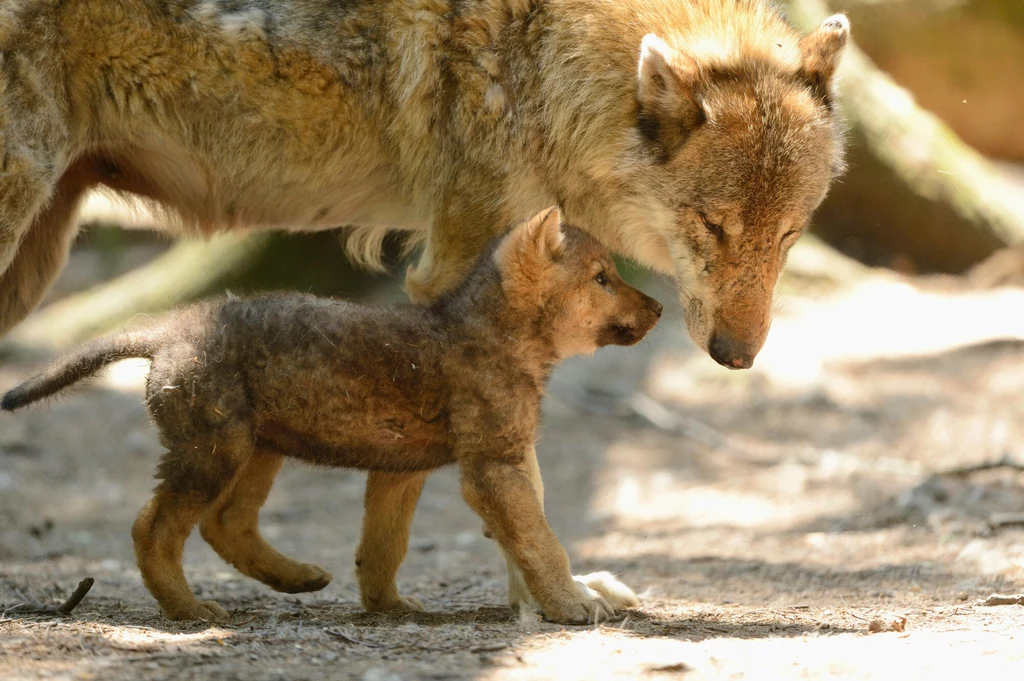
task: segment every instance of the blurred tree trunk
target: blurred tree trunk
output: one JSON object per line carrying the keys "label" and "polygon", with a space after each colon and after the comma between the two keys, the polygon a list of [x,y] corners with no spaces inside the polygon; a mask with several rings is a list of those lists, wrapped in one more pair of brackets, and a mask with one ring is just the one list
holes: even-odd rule
{"label": "blurred tree trunk", "polygon": [[938,116],[966,143],[987,157],[1009,161],[1024,162],[1024,73],[1024,2],[1019,0],[866,0],[830,0],[829,7],[846,12],[853,26],[857,45],[875,65],[912,93],[920,106]]}
{"label": "blurred tree trunk", "polygon": [[216,236],[208,241],[193,240],[181,241],[150,262],[110,281],[104,282],[93,288],[58,300],[31,316],[0,342],[0,352],[56,352],[76,343],[124,324],[133,317],[157,313],[207,293],[226,278],[244,270],[256,260],[271,236],[264,232],[233,232]]}
{"label": "blurred tree trunk", "polygon": [[[1024,243],[1024,194],[1000,170],[967,145],[936,117],[916,105],[911,95],[880,70],[852,43],[848,48],[839,72],[842,107],[854,129],[850,174],[843,182],[854,186],[855,192],[847,192],[846,208],[858,212],[850,201],[871,201],[878,193],[886,197],[885,204],[872,200],[878,223],[885,221],[884,229],[907,231],[902,243],[919,252],[907,253],[913,258],[923,252],[925,264],[937,269],[962,269],[1001,246]],[[789,0],[790,18],[804,32],[812,30],[831,12],[822,0]],[[879,209],[887,205],[904,209],[897,224]],[[832,242],[841,241],[841,235],[825,229],[821,233]],[[846,187],[841,183],[834,192],[840,200]],[[825,205],[822,214],[827,220],[830,207]]]}

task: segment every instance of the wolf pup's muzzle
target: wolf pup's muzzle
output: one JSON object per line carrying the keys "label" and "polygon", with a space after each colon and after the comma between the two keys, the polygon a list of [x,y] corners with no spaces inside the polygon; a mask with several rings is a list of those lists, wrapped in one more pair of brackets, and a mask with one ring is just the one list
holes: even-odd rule
{"label": "wolf pup's muzzle", "polygon": [[635,318],[629,321],[619,319],[605,327],[601,332],[598,339],[599,345],[613,345],[628,346],[636,344],[645,337],[650,330],[654,328],[660,318],[664,307],[656,300],[636,290],[634,295],[637,299]]}

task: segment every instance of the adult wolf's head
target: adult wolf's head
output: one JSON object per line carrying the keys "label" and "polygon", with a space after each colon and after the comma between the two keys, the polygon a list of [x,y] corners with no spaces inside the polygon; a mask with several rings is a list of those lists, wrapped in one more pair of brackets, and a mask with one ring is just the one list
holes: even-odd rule
{"label": "adult wolf's head", "polygon": [[764,342],[770,323],[775,285],[790,245],[799,237],[842,165],[842,140],[833,114],[831,83],[850,30],[846,17],[836,16],[825,21],[814,33],[800,38],[780,20],[751,26],[695,22],[677,35],[646,34],[639,48],[636,94],[636,153],[643,158],[613,213],[646,225],[648,236],[672,257],[661,266],[674,270],[686,310],[689,335],[719,363],[730,368],[749,368]]}

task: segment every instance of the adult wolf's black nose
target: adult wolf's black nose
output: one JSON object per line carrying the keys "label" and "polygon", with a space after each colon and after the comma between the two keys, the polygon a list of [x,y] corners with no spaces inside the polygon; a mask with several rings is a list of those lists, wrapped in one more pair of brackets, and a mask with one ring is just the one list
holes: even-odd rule
{"label": "adult wolf's black nose", "polygon": [[732,335],[725,331],[716,331],[711,338],[708,349],[709,354],[717,363],[730,369],[749,369],[753,364],[754,354],[750,353],[744,344],[736,340]]}

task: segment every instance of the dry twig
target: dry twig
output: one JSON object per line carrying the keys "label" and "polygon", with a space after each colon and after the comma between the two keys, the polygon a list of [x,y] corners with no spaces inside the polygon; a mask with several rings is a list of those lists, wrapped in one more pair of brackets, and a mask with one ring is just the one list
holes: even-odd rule
{"label": "dry twig", "polygon": [[936,474],[936,477],[956,477],[963,478],[975,473],[1004,468],[1021,472],[1024,472],[1024,464],[1012,459],[1009,454],[1004,454],[999,460],[984,462],[978,464],[950,469]]}
{"label": "dry twig", "polygon": [[993,530],[1014,526],[1024,526],[1024,513],[992,513],[987,522],[989,527]]}
{"label": "dry twig", "polygon": [[1006,595],[994,594],[977,604],[981,606],[992,606],[1015,605],[1024,605],[1024,594],[1020,595]]}
{"label": "dry twig", "polygon": [[469,648],[469,652],[474,653],[480,653],[497,652],[508,648],[508,644],[504,642],[497,642],[495,643],[491,643],[474,646]]}
{"label": "dry twig", "polygon": [[16,605],[8,609],[5,614],[34,615],[49,615],[64,616],[69,614],[82,601],[93,585],[95,580],[91,577],[87,577],[81,581],[70,597],[63,603],[57,606],[40,603],[25,603]]}
{"label": "dry twig", "polygon": [[648,666],[646,670],[649,673],[685,673],[693,670],[693,668],[685,663],[681,662],[675,663],[655,665]]}
{"label": "dry twig", "polygon": [[369,647],[378,648],[385,647],[380,644],[370,641],[355,638],[338,629],[326,629],[324,632],[331,636],[339,639],[345,642],[357,645],[361,645]]}

